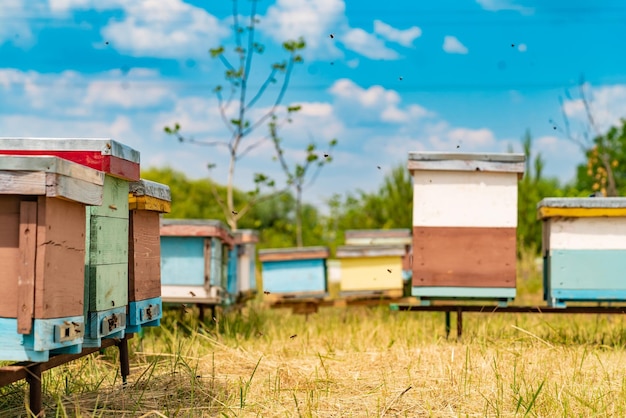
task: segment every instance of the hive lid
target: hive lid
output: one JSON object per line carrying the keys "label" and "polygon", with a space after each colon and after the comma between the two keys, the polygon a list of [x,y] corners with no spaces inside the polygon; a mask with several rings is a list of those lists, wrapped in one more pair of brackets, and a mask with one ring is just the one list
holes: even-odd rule
{"label": "hive lid", "polygon": [[104,173],[64,159],[52,156],[15,156],[0,155],[0,194],[39,195],[51,197],[60,197],[89,205],[102,205]]}
{"label": "hive lid", "polygon": [[311,247],[293,247],[287,248],[265,249],[259,250],[258,257],[260,261],[282,261],[291,260],[314,259],[325,259],[329,257],[330,253],[329,248],[322,246],[313,246]]}
{"label": "hive lid", "polygon": [[113,176],[128,180],[139,180],[140,153],[132,148],[112,139],[104,138],[0,138],[0,154],[11,155],[54,155],[102,171]]}
{"label": "hive lid", "polygon": [[554,217],[626,217],[626,197],[589,197],[587,198],[546,198],[540,201],[537,205],[537,215],[539,219]]}
{"label": "hive lid", "polygon": [[362,245],[346,245],[337,247],[336,256],[338,258],[363,257],[379,257],[394,256],[403,257],[406,253],[406,249],[404,245],[382,245],[378,246]]}
{"label": "hive lid", "polygon": [[410,171],[419,170],[463,171],[475,171],[506,172],[523,173],[525,169],[525,164],[526,158],[524,154],[508,153],[463,153],[441,152],[409,152],[408,168]]}
{"label": "hive lid", "polygon": [[216,237],[231,246],[234,244],[234,239],[229,227],[218,220],[192,219],[161,219],[161,225],[160,232],[161,236],[198,237]]}
{"label": "hive lid", "polygon": [[345,230],[345,245],[380,245],[411,244],[412,240],[411,231],[410,229],[364,229],[360,230]]}
{"label": "hive lid", "polygon": [[171,202],[171,191],[169,186],[149,180],[141,179],[141,180],[129,183],[129,193],[135,196],[149,196],[166,201]]}

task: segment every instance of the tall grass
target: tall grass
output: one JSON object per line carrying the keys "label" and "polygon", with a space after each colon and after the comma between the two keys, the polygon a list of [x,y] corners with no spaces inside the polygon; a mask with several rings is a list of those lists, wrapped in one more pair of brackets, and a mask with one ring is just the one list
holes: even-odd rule
{"label": "tall grass", "polygon": [[[341,417],[419,416],[448,417],[495,416],[499,417],[626,416],[626,381],[622,374],[626,364],[624,316],[586,315],[501,314],[464,314],[464,335],[461,341],[445,338],[444,313],[392,312],[387,308],[323,308],[307,320],[286,310],[267,310],[254,303],[244,310],[199,323],[196,310],[167,310],[160,328],[147,329],[143,337],[130,339],[131,375],[126,390],[120,384],[117,349],[107,349],[104,355],[86,357],[44,373],[45,406],[50,416],[119,417],[153,416],[182,417],[210,416],[239,417]],[[541,304],[541,279],[533,256],[521,260],[518,283],[521,302]],[[0,416],[25,416],[26,384],[20,383],[0,390]]]}

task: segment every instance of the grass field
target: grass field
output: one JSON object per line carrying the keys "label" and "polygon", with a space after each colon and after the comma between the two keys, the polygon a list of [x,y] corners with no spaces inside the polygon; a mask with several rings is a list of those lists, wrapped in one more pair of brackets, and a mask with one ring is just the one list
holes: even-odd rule
{"label": "grass field", "polygon": [[[47,416],[116,417],[188,417],[205,416],[244,417],[441,417],[508,416],[553,417],[626,416],[626,339],[623,316],[589,315],[465,314],[463,340],[445,339],[443,313],[390,312],[388,308],[324,308],[308,318],[293,315],[287,310],[266,310],[252,305],[239,315],[234,313],[200,325],[194,311],[168,310],[161,326],[131,340],[131,374],[128,387],[122,390],[116,348],[107,349],[104,355],[87,357],[44,373],[44,402]],[[21,383],[0,389],[0,415],[9,417],[26,416],[27,385]],[[538,273],[521,265],[518,288],[521,294],[517,303],[542,304]]]}

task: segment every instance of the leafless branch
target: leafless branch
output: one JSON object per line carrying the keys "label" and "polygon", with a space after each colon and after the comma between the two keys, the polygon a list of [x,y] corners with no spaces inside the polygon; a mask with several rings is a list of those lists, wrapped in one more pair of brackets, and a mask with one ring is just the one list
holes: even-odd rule
{"label": "leafless branch", "polygon": [[263,94],[267,88],[272,82],[277,71],[274,67],[272,71],[264,82],[259,89],[256,94],[245,107],[248,109],[252,107],[258,100]]}

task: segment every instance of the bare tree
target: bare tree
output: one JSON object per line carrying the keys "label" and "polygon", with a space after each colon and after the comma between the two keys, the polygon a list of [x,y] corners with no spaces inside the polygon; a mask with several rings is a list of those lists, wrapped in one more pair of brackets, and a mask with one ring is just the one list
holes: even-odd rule
{"label": "bare tree", "polygon": [[[585,112],[585,120],[582,124],[581,129],[572,130],[571,123],[565,109],[565,103],[563,97],[559,97],[559,101],[562,113],[563,121],[563,127],[554,126],[554,129],[559,131],[565,135],[565,137],[578,146],[586,156],[588,160],[587,164],[590,175],[593,175],[593,167],[597,167],[598,189],[604,195],[610,197],[618,196],[617,186],[614,171],[615,165],[614,160],[611,156],[611,140],[600,130],[592,108],[592,103],[590,90],[590,86],[582,76],[578,86],[578,93]],[[566,92],[567,98],[571,100],[571,96]]]}
{"label": "bare tree", "polygon": [[[304,39],[285,41],[282,45],[287,59],[272,64],[265,79],[255,91],[251,88],[250,79],[252,72],[254,55],[263,53],[266,48],[255,40],[255,30],[259,22],[256,9],[258,0],[250,0],[251,8],[247,24],[241,21],[238,8],[238,0],[233,0],[232,18],[235,43],[232,59],[227,58],[224,45],[209,50],[211,57],[219,60],[225,68],[225,76],[226,86],[219,85],[212,90],[217,97],[219,114],[230,135],[229,140],[208,141],[198,140],[182,134],[179,122],[164,128],[165,132],[176,137],[182,143],[189,143],[211,147],[225,147],[228,151],[229,159],[225,199],[221,196],[215,183],[212,190],[215,198],[222,210],[231,229],[236,231],[238,221],[255,205],[287,189],[276,191],[274,181],[267,174],[259,173],[254,174],[255,190],[248,192],[248,200],[243,207],[236,209],[234,199],[234,183],[237,161],[269,139],[269,135],[254,138],[250,135],[260,127],[271,122],[278,128],[284,124],[291,122],[291,115],[299,110],[299,106],[288,106],[285,118],[278,121],[276,115],[288,88],[291,76],[295,65],[303,61],[300,53],[306,46]],[[270,86],[278,83],[279,87],[269,109],[256,118],[252,116],[253,110],[261,98],[270,92]],[[272,193],[261,195],[261,187],[271,188]],[[209,170],[215,167],[215,162],[208,165]]]}
{"label": "bare tree", "polygon": [[[304,188],[311,185],[317,177],[322,167],[332,161],[331,150],[337,145],[337,140],[333,139],[329,142],[327,151],[320,157],[317,152],[317,145],[312,141],[307,145],[305,158],[303,164],[296,164],[291,168],[284,155],[284,150],[281,145],[282,141],[278,134],[275,116],[269,124],[270,136],[274,145],[276,153],[275,159],[279,160],[280,165],[287,178],[287,184],[295,189],[296,199],[296,242],[298,247],[303,247],[302,220],[302,200]],[[307,181],[307,174],[311,168],[315,168],[312,177]]]}

